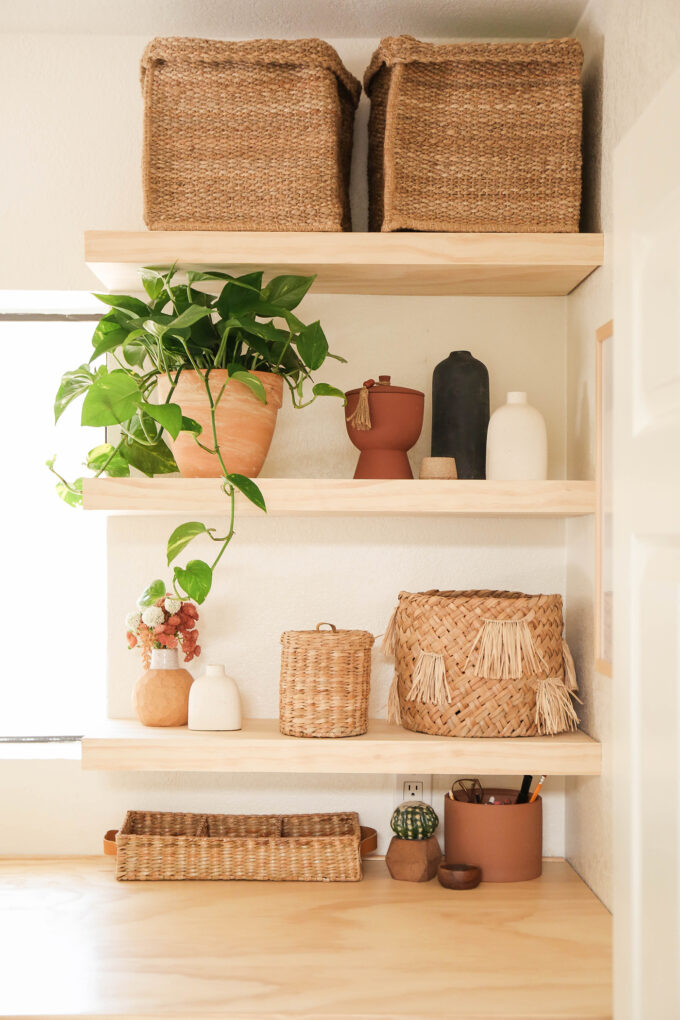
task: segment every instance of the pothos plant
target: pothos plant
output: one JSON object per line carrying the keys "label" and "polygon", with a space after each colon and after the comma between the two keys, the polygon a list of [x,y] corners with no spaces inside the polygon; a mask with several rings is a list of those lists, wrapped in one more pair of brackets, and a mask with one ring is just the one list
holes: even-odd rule
{"label": "pothos plant", "polygon": [[[119,426],[120,438],[89,450],[85,464],[94,476],[125,477],[133,467],[148,476],[177,472],[177,465],[163,434],[176,438],[183,431],[190,433],[200,448],[216,457],[226,501],[226,526],[222,535],[198,520],[184,523],[173,531],[167,542],[167,562],[170,566],[192,540],[202,535],[216,543],[215,556],[210,560],[194,559],[173,568],[172,587],[178,597],[202,603],[210,592],[214,571],[235,533],[235,498],[237,490],[261,510],[267,511],[263,495],[254,480],[230,471],[219,447],[215,412],[231,379],[248,386],[256,398],[266,404],[266,389],[253,371],[279,374],[288,387],[294,407],[302,408],[323,395],[345,400],[344,392],[311,377],[327,358],[344,359],[331,353],[319,320],[307,325],[293,313],[316,277],[277,276],[263,287],[263,272],[253,272],[237,277],[221,272],[188,272],[186,284],[176,284],[174,267],[167,271],[149,267],[140,271],[147,299],[126,295],[94,295],[111,309],[98,323],[92,338],[93,351],[88,361],[63,376],[55,400],[55,421],[72,401],[82,396],[82,426]],[[211,435],[204,436],[200,424],[183,414],[182,407],[172,399],[182,371],[199,373],[210,409]],[[82,503],[83,477],[69,483],[56,469],[54,457],[46,463],[57,478],[57,494],[73,507]],[[150,607],[169,590],[165,580],[157,579],[147,587],[138,604]],[[160,376],[169,378],[168,396],[161,404],[152,400]],[[214,369],[227,369],[227,380],[216,395],[209,376]],[[218,282],[219,294],[209,293],[194,285],[207,281]]]}

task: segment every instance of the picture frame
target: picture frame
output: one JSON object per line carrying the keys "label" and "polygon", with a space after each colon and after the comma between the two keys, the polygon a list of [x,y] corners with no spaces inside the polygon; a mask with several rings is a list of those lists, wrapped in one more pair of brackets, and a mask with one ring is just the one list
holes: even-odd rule
{"label": "picture frame", "polygon": [[613,354],[614,324],[612,319],[596,330],[595,411],[596,462],[595,467],[596,495],[595,534],[595,670],[611,679],[613,673],[613,504],[612,491],[613,387]]}

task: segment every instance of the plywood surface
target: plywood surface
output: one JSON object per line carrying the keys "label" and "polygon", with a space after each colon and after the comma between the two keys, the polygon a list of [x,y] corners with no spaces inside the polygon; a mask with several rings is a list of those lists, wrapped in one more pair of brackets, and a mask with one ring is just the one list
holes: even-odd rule
{"label": "plywood surface", "polygon": [[601,234],[335,233],[148,231],[132,232],[88,231],[85,235],[85,261],[109,290],[140,290],[138,270],[141,266],[169,266],[176,262],[180,269],[266,270],[267,277],[281,273],[317,274],[316,293],[439,295],[562,295],[567,294],[603,262],[603,238]]}
{"label": "plywood surface", "polygon": [[[481,480],[386,480],[257,478],[270,516],[392,516],[423,515],[567,517],[593,513],[595,505],[595,482],[563,480],[502,482]],[[218,479],[184,478],[178,477],[84,479],[84,505],[86,509],[142,514],[188,512],[225,513],[225,498]],[[260,516],[262,512],[239,494],[238,515]]]}
{"label": "plywood surface", "polygon": [[510,885],[485,884],[464,893],[446,891],[436,882],[415,884],[391,881],[382,862],[367,862],[363,882],[344,884],[264,883],[115,883],[112,860],[104,858],[0,860],[0,889],[5,933],[0,1003],[2,1016],[169,1017],[191,1020],[205,1016],[250,1020],[409,1018],[415,1020],[607,1020],[611,1017],[611,916],[565,862],[546,862],[540,880]]}
{"label": "plywood surface", "polygon": [[479,775],[540,774],[565,775],[598,775],[601,770],[601,745],[581,732],[551,737],[502,738],[447,738],[414,733],[380,720],[371,720],[367,735],[341,739],[294,738],[280,734],[278,720],[246,719],[242,731],[221,733],[191,731],[186,728],[149,728],[134,720],[110,720],[84,736],[82,743],[82,764],[85,769],[116,771],[183,771],[374,774],[414,772],[427,774],[470,773]]}

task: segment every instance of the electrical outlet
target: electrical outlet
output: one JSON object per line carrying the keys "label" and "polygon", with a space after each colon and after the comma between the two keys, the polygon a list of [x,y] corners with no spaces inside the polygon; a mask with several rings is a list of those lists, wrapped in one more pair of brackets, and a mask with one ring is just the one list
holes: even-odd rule
{"label": "electrical outlet", "polygon": [[394,798],[394,805],[395,807],[405,801],[421,801],[432,804],[432,776],[417,776],[399,775],[395,777]]}

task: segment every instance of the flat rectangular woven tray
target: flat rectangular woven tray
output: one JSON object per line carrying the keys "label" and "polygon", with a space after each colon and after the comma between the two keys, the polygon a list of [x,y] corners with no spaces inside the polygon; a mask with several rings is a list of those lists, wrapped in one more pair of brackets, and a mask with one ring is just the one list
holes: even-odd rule
{"label": "flat rectangular woven tray", "polygon": [[308,881],[358,881],[362,878],[361,857],[377,848],[375,830],[360,827],[357,813],[285,815],[229,815],[128,811],[121,830],[107,832],[104,842],[105,853],[117,855],[116,878],[120,881],[193,880]]}

